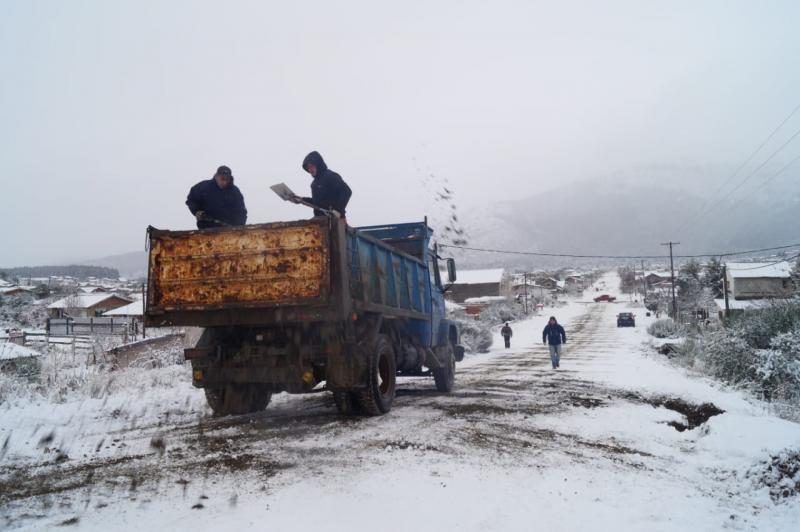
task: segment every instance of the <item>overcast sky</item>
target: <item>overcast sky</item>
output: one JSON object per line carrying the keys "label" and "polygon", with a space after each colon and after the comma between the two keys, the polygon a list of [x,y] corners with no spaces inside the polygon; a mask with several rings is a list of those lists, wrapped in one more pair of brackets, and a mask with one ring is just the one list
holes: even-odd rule
{"label": "overcast sky", "polygon": [[[347,215],[353,225],[418,220],[434,207],[421,183],[430,174],[450,181],[464,216],[477,206],[530,195],[569,182],[647,165],[716,165],[734,169],[800,101],[799,34],[800,2],[703,1],[671,2],[465,2],[69,1],[4,0],[0,5],[0,157],[3,175],[0,199],[0,266],[66,262],[143,249],[146,225],[176,229],[193,228],[194,221],[183,203],[190,186],[229,164],[244,195],[251,223],[307,217],[306,209],[281,202],[267,187],[280,181],[305,194],[311,180],[299,167],[306,152],[316,148],[355,190]],[[787,148],[786,160],[800,154],[800,143]]]}

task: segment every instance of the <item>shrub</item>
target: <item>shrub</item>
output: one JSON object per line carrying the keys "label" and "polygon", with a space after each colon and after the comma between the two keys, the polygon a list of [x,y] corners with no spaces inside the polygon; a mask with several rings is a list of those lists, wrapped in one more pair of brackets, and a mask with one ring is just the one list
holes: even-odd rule
{"label": "shrub", "polygon": [[489,328],[483,323],[479,321],[464,319],[456,319],[460,327],[461,333],[461,344],[465,347],[466,351],[474,353],[487,353],[493,342],[493,337]]}
{"label": "shrub", "polygon": [[686,330],[684,326],[668,318],[657,320],[648,326],[647,331],[649,334],[657,338],[678,338],[686,335]]}

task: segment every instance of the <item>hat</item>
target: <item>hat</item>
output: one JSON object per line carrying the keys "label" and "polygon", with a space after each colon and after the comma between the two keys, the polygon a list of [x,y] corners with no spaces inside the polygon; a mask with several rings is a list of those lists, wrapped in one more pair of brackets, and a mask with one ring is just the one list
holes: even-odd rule
{"label": "hat", "polygon": [[223,165],[219,166],[217,170],[215,175],[225,175],[223,176],[233,177],[231,169],[227,166]]}

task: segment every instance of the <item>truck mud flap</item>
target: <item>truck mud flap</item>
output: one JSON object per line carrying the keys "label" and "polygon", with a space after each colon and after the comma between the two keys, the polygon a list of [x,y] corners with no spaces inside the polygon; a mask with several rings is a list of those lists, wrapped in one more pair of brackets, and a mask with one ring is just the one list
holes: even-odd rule
{"label": "truck mud flap", "polygon": [[326,369],[326,387],[332,391],[362,389],[366,388],[367,382],[367,369],[366,356],[357,349],[354,352],[332,356],[328,358]]}

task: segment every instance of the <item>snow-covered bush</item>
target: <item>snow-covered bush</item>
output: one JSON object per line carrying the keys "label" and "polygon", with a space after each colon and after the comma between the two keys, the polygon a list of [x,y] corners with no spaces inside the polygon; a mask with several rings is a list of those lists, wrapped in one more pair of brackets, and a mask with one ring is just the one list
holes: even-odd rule
{"label": "snow-covered bush", "polygon": [[482,322],[470,319],[462,319],[456,318],[455,320],[459,324],[461,333],[461,343],[465,348],[467,352],[476,353],[487,353],[492,344],[493,340],[492,334],[489,328]]}
{"label": "snow-covered bush", "polygon": [[800,326],[800,304],[796,301],[777,301],[768,307],[754,311],[744,312],[727,320],[726,328],[740,330],[751,346],[763,349],[769,348],[773,338],[781,334],[789,332]]}
{"label": "snow-covered bush", "polygon": [[493,331],[497,329],[505,322],[510,322],[524,318],[524,312],[521,306],[512,304],[506,301],[498,301],[486,305],[477,317],[468,316],[462,312],[452,312],[449,317],[459,324],[461,331],[461,342],[467,352],[478,353],[484,353],[488,352],[493,342]]}
{"label": "snow-covered bush", "polygon": [[749,389],[767,400],[795,404],[800,403],[800,305],[796,303],[780,303],[769,308],[745,313],[739,317],[727,321],[724,327],[705,330],[698,339],[688,338],[678,349],[677,362],[698,369],[724,382]]}
{"label": "snow-covered bush", "polygon": [[732,331],[727,328],[707,333],[702,340],[702,346],[699,352],[700,361],[704,370],[719,379],[732,384],[737,384],[754,380],[755,374],[754,366],[755,350],[748,343],[740,331]]}
{"label": "snow-covered bush", "polygon": [[658,338],[678,338],[686,335],[686,330],[684,326],[668,318],[664,318],[655,321],[647,327],[647,331],[649,334]]}

